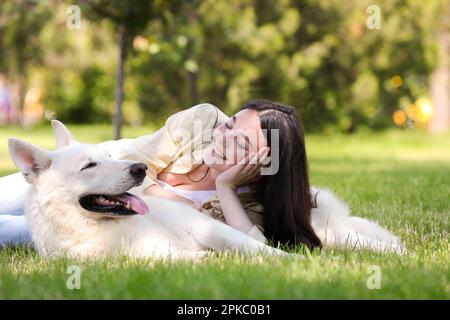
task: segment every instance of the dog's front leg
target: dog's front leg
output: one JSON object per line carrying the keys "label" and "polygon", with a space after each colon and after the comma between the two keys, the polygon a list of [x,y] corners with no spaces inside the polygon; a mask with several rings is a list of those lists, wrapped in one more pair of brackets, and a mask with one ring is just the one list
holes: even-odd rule
{"label": "dog's front leg", "polygon": [[237,251],[243,254],[248,254],[263,253],[273,255],[284,256],[291,255],[288,253],[283,251],[269,246],[261,242],[256,240],[242,232],[214,219],[206,219],[202,221],[198,221],[197,225],[191,229],[191,235],[202,247],[211,249],[217,251]]}
{"label": "dog's front leg", "polygon": [[255,253],[263,253],[282,256],[289,255],[288,253],[266,245],[262,242],[256,240],[244,233],[231,227],[200,212],[191,207],[179,202],[147,196],[145,197],[151,210],[150,216],[154,220],[153,225],[160,225],[162,229],[166,230],[168,236],[175,238],[185,250],[204,250],[211,249],[217,251],[232,251],[236,250],[244,254]]}

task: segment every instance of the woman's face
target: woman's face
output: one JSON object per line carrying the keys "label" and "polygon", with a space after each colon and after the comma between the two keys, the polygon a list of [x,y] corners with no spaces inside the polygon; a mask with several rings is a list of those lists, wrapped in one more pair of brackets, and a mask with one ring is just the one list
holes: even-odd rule
{"label": "woman's face", "polygon": [[204,161],[209,167],[217,171],[221,172],[225,171],[242,160],[251,153],[256,153],[262,147],[267,146],[267,141],[262,131],[259,117],[257,111],[249,109],[245,109],[237,113],[233,116],[225,123],[216,128],[213,133],[213,139],[211,144],[204,152]]}

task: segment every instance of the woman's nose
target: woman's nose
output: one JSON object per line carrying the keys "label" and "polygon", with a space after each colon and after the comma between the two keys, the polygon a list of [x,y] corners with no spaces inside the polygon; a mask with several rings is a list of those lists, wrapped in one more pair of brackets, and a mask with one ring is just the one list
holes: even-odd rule
{"label": "woman's nose", "polygon": [[226,129],[224,125],[223,124],[216,128],[215,128],[212,135],[214,140],[216,141],[220,141],[221,137],[223,137],[225,133],[225,129]]}

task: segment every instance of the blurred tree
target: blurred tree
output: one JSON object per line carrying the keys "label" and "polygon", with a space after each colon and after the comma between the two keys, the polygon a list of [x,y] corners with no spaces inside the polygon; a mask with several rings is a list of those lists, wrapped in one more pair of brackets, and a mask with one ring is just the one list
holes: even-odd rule
{"label": "blurred tree", "polygon": [[177,111],[182,107],[186,107],[200,102],[201,96],[201,85],[198,80],[200,52],[205,49],[203,45],[203,38],[198,22],[197,8],[200,1],[184,1],[176,11],[166,12],[165,20],[153,20],[147,29],[141,31],[140,35],[135,38],[133,44],[135,54],[132,60],[131,76],[136,80],[136,87],[138,88],[139,104],[143,111],[146,120],[162,122],[169,114]]}
{"label": "blurred tree", "polygon": [[27,88],[28,73],[30,66],[42,63],[42,55],[43,49],[38,37],[41,31],[51,17],[50,5],[55,1],[51,1],[45,4],[40,1],[34,0],[18,0],[16,1],[4,1],[0,2],[0,72],[6,73],[15,83],[15,98],[13,99],[17,108],[22,111],[24,103],[24,99]]}
{"label": "blurred tree", "polygon": [[122,105],[124,98],[124,81],[125,77],[124,70],[127,54],[132,40],[137,33],[144,28],[151,19],[159,18],[165,11],[176,7],[179,1],[159,0],[152,1],[144,0],[131,0],[127,1],[117,0],[81,0],[85,4],[85,8],[89,9],[92,14],[88,16],[92,19],[104,18],[109,20],[114,26],[119,38],[119,58],[117,68],[116,91],[116,97],[114,119],[114,138],[119,140],[121,136],[122,118]]}
{"label": "blurred tree", "polygon": [[[354,0],[343,3],[330,0],[277,1],[261,0],[204,0],[191,13],[195,18],[188,19],[189,13],[171,16],[170,25],[152,23],[143,32],[146,45],[141,47],[133,63],[133,75],[140,76],[141,95],[140,104],[146,110],[169,112],[186,106],[186,102],[208,101],[216,104],[229,112],[233,112],[246,100],[257,97],[263,97],[294,105],[300,112],[308,130],[338,129],[349,133],[362,126],[380,128],[392,125],[391,116],[394,110],[405,107],[428,92],[427,78],[437,64],[435,31],[437,18],[443,16],[445,0],[426,2],[415,0],[387,0],[380,4],[381,29],[371,29],[367,27],[369,0]],[[195,70],[196,98],[192,100],[192,86],[186,86]],[[194,39],[194,46],[188,46],[190,39]],[[151,68],[153,77],[146,76]]]}
{"label": "blurred tree", "polygon": [[[293,105],[300,113],[308,131],[340,131],[350,132],[366,127],[378,129],[391,126],[393,111],[409,112],[419,99],[429,97],[429,88],[440,88],[439,93],[446,90],[440,80],[430,82],[430,75],[438,67],[444,69],[447,52],[438,55],[437,31],[446,13],[447,0],[424,1],[420,0],[385,0],[379,3],[381,17],[379,29],[370,29],[367,24],[370,14],[366,9],[373,4],[371,0],[351,0],[344,2],[329,0],[251,0],[129,1],[83,0],[60,2],[43,2],[40,10],[52,8],[52,16],[27,33],[26,47],[35,48],[24,73],[33,85],[43,89],[45,106],[67,121],[85,122],[108,121],[115,109],[116,136],[120,136],[120,125],[122,121],[137,125],[144,121],[161,124],[168,115],[198,102],[212,102],[230,114],[248,99],[262,97]],[[15,7],[24,14],[39,18],[37,7],[27,10],[27,0],[0,3],[0,71],[13,78],[11,59],[17,59],[9,40],[15,32],[11,25],[5,29],[5,22]],[[66,26],[68,4],[82,5],[82,30],[69,30]],[[119,38],[120,58],[115,71],[116,46],[110,35],[111,25]],[[114,89],[114,73],[117,73],[115,107],[111,104],[110,94]],[[125,84],[124,73],[129,75]]]}
{"label": "blurred tree", "polygon": [[[46,111],[46,117],[51,118],[55,117],[69,123],[88,123],[99,122],[106,123],[111,122],[114,109],[114,102],[111,96],[114,91],[114,75],[117,58],[116,53],[117,45],[112,41],[110,29],[103,23],[99,24],[86,20],[82,12],[81,29],[67,28],[67,20],[69,16],[67,3],[59,2],[52,9],[52,17],[41,32],[38,39],[41,48],[45,48],[41,63],[33,66],[29,71],[29,83],[31,87],[40,88],[43,92],[43,100]],[[136,99],[132,92],[128,91],[128,97],[132,100]]]}

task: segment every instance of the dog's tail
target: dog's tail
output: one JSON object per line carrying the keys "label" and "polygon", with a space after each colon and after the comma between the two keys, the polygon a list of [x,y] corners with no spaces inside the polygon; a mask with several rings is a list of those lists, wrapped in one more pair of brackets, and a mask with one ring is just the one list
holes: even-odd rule
{"label": "dog's tail", "polygon": [[349,206],[330,191],[312,188],[312,194],[315,196],[317,207],[312,209],[312,225],[314,230],[325,246],[356,249],[368,249],[376,251],[404,253],[405,249],[399,238],[378,224],[363,218],[351,216]]}

